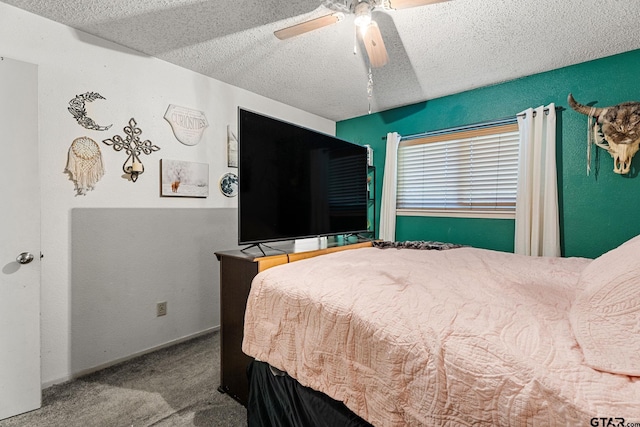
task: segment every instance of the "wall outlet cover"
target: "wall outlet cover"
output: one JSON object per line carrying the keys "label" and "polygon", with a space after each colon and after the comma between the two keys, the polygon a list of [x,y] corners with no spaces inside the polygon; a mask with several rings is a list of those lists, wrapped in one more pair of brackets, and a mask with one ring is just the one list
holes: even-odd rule
{"label": "wall outlet cover", "polygon": [[161,302],[157,303],[157,317],[164,316],[167,314],[167,302]]}

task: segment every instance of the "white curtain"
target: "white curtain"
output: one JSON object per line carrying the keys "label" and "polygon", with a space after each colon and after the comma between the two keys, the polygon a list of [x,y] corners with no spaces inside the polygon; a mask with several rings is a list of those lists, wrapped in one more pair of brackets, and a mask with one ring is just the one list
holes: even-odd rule
{"label": "white curtain", "polygon": [[545,107],[541,106],[535,109],[530,108],[518,114],[520,141],[518,180],[516,203],[515,234],[515,253],[536,256],[560,256],[560,243],[556,165],[556,119],[555,106],[553,103]]}
{"label": "white curtain", "polygon": [[387,133],[385,161],[381,202],[379,235],[379,239],[387,241],[395,241],[396,217],[396,200],[397,178],[397,159],[398,147],[401,137],[397,132]]}

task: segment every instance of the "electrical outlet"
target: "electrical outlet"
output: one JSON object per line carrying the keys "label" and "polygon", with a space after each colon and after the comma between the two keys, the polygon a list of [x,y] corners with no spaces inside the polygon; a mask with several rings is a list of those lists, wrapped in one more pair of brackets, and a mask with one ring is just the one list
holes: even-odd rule
{"label": "electrical outlet", "polygon": [[161,302],[157,303],[157,317],[164,316],[167,314],[167,302],[165,301],[166,302]]}

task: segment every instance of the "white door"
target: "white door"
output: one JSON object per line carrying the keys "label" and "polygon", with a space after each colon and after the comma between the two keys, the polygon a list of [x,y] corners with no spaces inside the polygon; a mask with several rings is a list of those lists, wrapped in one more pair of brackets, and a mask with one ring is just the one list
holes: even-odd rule
{"label": "white door", "polygon": [[[0,419],[39,408],[41,404],[40,342],[40,192],[39,188],[37,66],[23,62],[0,57],[0,264]],[[34,257],[31,262],[26,252]]]}

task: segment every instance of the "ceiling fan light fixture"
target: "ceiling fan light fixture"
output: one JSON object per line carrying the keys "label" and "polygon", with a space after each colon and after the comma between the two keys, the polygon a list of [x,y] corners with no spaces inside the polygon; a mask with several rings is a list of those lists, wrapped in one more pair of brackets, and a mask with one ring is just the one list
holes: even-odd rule
{"label": "ceiling fan light fixture", "polygon": [[354,21],[355,25],[359,28],[364,32],[372,20],[371,13],[372,8],[368,1],[360,1],[355,7],[354,11],[355,17]]}

